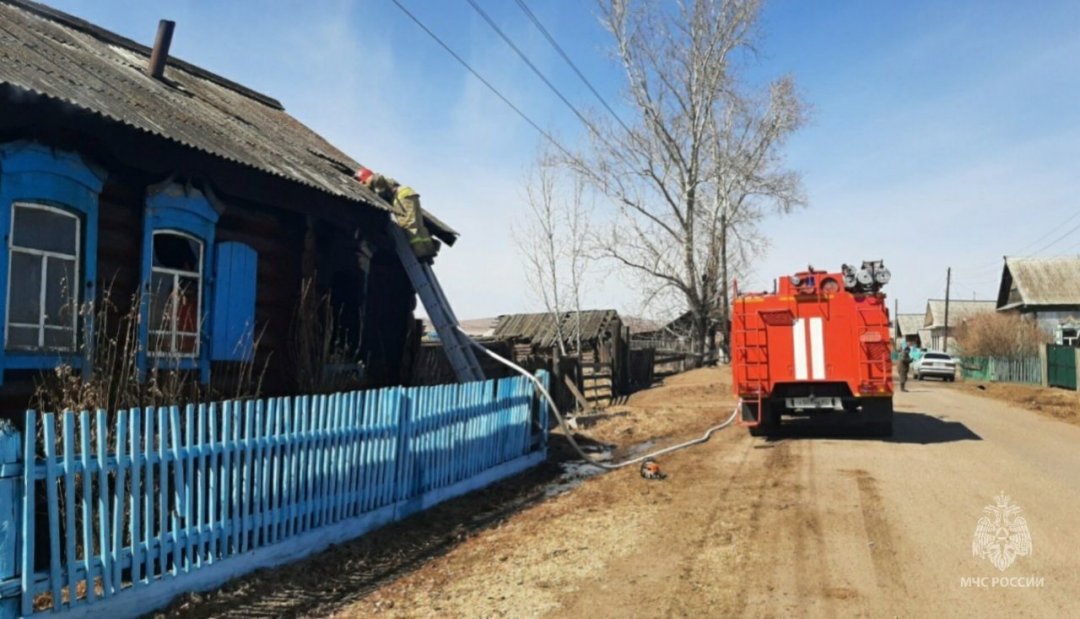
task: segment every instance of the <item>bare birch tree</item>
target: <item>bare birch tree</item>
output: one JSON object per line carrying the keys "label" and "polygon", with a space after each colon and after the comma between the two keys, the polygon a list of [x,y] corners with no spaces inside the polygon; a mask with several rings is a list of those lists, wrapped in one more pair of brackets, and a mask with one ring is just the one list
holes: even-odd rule
{"label": "bare birch tree", "polygon": [[759,224],[769,212],[786,212],[803,203],[800,177],[784,168],[780,150],[789,136],[804,122],[806,111],[789,77],[780,78],[759,93],[748,87],[739,73],[740,60],[752,57],[759,0],[681,0],[674,4],[640,0],[599,0],[602,21],[613,37],[615,55],[626,73],[625,101],[633,116],[627,121],[595,118],[589,148],[568,158],[569,167],[594,191],[608,198],[616,206],[616,217],[608,235],[598,239],[598,252],[630,272],[641,282],[647,302],[676,299],[690,313],[693,351],[703,358],[716,325],[726,325],[729,280],[765,247]]}
{"label": "bare birch tree", "polygon": [[[584,199],[584,184],[578,179],[561,178],[559,168],[548,155],[541,153],[526,179],[525,190],[529,214],[524,227],[514,230],[515,240],[521,252],[528,284],[534,293],[542,302],[547,312],[553,315],[560,354],[567,355],[567,343],[574,342],[574,353],[580,355],[581,347],[581,300],[589,264],[588,247],[589,221]],[[568,310],[573,312],[573,328],[570,334],[565,333],[561,318]]]}

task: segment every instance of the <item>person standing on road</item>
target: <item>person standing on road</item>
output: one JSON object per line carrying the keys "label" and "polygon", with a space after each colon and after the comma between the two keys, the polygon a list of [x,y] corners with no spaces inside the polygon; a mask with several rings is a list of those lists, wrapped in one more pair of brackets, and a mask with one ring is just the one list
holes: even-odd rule
{"label": "person standing on road", "polygon": [[899,370],[900,388],[902,392],[907,392],[906,385],[907,377],[912,361],[910,346],[905,346],[901,354],[899,362]]}

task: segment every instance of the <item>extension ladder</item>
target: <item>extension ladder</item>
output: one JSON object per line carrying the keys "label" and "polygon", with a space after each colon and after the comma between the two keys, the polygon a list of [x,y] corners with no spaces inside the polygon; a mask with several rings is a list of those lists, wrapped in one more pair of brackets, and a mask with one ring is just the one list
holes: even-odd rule
{"label": "extension ladder", "polygon": [[459,323],[431,267],[418,259],[411,246],[406,232],[391,219],[388,225],[388,232],[394,243],[397,254],[410,280],[438,334],[444,350],[459,382],[480,381],[486,379],[468,337],[458,329]]}

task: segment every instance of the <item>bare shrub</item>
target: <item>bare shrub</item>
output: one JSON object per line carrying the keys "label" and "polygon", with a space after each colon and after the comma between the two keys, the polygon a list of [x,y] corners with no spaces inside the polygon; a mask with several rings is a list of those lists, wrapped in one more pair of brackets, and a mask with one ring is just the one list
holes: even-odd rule
{"label": "bare shrub", "polygon": [[243,399],[259,397],[269,357],[258,354],[261,331],[253,343],[253,350],[248,360],[223,364],[219,376],[212,376],[211,384],[201,384],[198,370],[184,367],[185,357],[176,351],[147,356],[145,372],[140,372],[140,356],[146,352],[139,336],[142,313],[142,301],[139,294],[134,294],[122,305],[116,302],[110,286],[97,300],[85,303],[79,309],[82,337],[75,356],[83,358],[83,368],[62,361],[36,381],[32,404],[38,411],[91,411],[102,409],[113,413],[127,408],[194,403],[215,399]]}
{"label": "bare shrub", "polygon": [[298,391],[306,394],[329,393],[358,388],[362,374],[358,343],[349,342],[348,334],[341,326],[329,293],[320,295],[317,291],[313,276],[303,279],[292,323],[290,348],[292,364]]}
{"label": "bare shrub", "polygon": [[957,331],[955,336],[958,351],[965,356],[978,356],[1008,358],[1030,357],[1038,354],[1039,344],[1050,341],[1048,334],[1041,330],[1036,322],[1025,319],[1018,315],[994,312],[972,316]]}

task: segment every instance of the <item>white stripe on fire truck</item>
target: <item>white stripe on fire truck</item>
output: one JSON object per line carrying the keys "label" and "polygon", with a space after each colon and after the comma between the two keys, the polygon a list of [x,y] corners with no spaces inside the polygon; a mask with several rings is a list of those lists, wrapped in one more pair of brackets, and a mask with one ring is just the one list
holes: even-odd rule
{"label": "white stripe on fire truck", "polygon": [[795,380],[806,380],[808,375],[807,370],[806,328],[804,318],[797,318],[794,322],[792,331],[793,335],[793,346],[795,370]]}
{"label": "white stripe on fire truck", "polygon": [[809,322],[810,334],[812,378],[816,380],[820,380],[825,378],[825,359],[824,348],[823,321],[821,317],[812,317]]}

